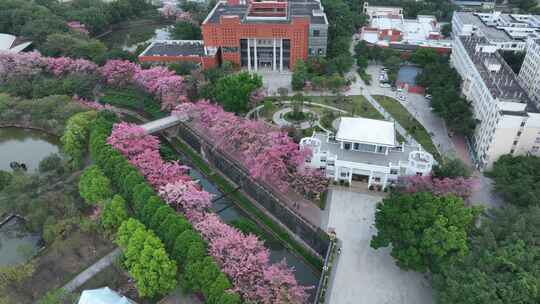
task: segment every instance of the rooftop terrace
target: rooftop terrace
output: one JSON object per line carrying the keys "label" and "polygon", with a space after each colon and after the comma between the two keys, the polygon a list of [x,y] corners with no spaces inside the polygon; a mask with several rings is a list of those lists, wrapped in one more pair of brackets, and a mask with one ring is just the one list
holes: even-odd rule
{"label": "rooftop terrace", "polygon": [[476,69],[489,89],[492,96],[499,99],[500,101],[526,103],[528,112],[538,112],[537,105],[533,104],[524,90],[519,84],[516,75],[501,56],[484,37],[476,37],[460,36],[459,38],[463,45],[468,55],[475,65]]}
{"label": "rooftop terrace", "polygon": [[326,24],[328,23],[325,15],[319,2],[312,0],[289,0],[288,3],[279,2],[275,3],[281,5],[287,4],[287,7],[284,11],[280,9],[273,15],[264,16],[255,12],[258,12],[248,5],[230,5],[226,2],[220,1],[210,13],[204,23],[211,23],[209,24],[219,23],[222,16],[238,16],[241,23],[247,23],[251,24],[262,23],[290,23],[293,17],[309,17],[311,24]]}
{"label": "rooftop terrace", "polygon": [[157,41],[152,43],[140,56],[205,56],[204,44],[202,40],[167,40],[165,41]]}
{"label": "rooftop terrace", "polygon": [[336,141],[327,141],[327,135],[323,133],[315,133],[313,137],[321,141],[320,151],[322,152],[326,151],[337,156],[337,160],[367,164],[386,167],[391,163],[397,166],[401,162],[408,162],[409,154],[411,152],[420,150],[418,147],[403,145],[403,151],[399,148],[390,149],[388,155],[373,153],[340,149],[340,142]]}

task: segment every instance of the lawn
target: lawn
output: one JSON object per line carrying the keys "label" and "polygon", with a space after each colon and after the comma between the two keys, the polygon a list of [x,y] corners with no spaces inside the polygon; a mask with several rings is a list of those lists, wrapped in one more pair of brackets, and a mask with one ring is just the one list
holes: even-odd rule
{"label": "lawn", "polygon": [[414,139],[422,145],[426,151],[430,152],[436,159],[440,159],[440,156],[436,148],[431,139],[431,137],[427,131],[399,102],[392,98],[384,96],[373,96],[381,105],[385,110],[389,112],[396,121],[400,124],[412,135]]}

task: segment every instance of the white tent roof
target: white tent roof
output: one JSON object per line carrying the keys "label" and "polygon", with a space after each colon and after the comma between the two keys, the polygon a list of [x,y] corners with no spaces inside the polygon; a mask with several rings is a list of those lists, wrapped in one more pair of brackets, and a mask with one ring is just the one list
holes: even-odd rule
{"label": "white tent roof", "polygon": [[336,140],[343,141],[391,146],[395,146],[395,127],[393,122],[356,117],[341,117],[336,135]]}
{"label": "white tent roof", "polygon": [[16,40],[16,36],[15,36],[8,34],[0,33],[0,52],[3,51],[18,53],[28,47],[31,43],[32,42],[28,42],[22,43],[18,45],[12,45],[14,44]]}
{"label": "white tent roof", "polygon": [[130,304],[134,303],[127,298],[118,294],[107,287],[103,288],[83,291],[79,300],[77,304]]}

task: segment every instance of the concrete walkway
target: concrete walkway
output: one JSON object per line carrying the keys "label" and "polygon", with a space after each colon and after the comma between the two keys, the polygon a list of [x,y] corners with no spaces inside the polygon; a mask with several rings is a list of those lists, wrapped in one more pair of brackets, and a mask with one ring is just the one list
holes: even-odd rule
{"label": "concrete walkway", "polygon": [[82,272],[80,273],[63,287],[66,292],[70,293],[74,291],[85,283],[95,275],[112,264],[115,259],[121,255],[121,250],[118,248],[113,251],[102,258]]}
{"label": "concrete walkway", "polygon": [[340,241],[341,253],[336,259],[334,270],[329,283],[326,303],[337,304],[433,304],[434,300],[432,288],[427,280],[419,273],[401,270],[390,255],[390,248],[384,248],[376,250],[370,247],[371,238],[376,232],[374,225],[374,217],[377,203],[382,199],[380,193],[363,193],[344,190],[332,189],[327,208],[329,212],[328,228],[334,228],[337,236]]}

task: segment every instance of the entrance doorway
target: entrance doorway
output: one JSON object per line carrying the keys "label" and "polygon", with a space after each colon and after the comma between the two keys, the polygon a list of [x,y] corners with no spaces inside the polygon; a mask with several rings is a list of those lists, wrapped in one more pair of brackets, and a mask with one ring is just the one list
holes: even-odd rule
{"label": "entrance doorway", "polygon": [[355,174],[353,172],[352,177],[352,181],[357,182],[367,183],[366,184],[369,182],[369,175]]}

